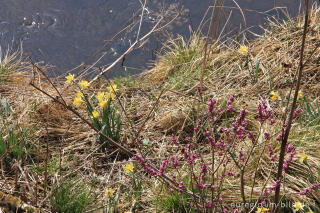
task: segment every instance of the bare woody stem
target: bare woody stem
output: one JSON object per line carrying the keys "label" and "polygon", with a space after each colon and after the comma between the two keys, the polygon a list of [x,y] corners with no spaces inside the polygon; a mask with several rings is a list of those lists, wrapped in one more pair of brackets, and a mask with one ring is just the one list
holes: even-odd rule
{"label": "bare woody stem", "polygon": [[[300,52],[300,57],[298,69],[298,77],[295,89],[295,92],[294,97],[289,116],[287,127],[285,128],[285,132],[283,138],[282,136],[282,141],[279,159],[278,166],[277,176],[277,180],[281,180],[282,176],[283,167],[285,152],[286,147],[292,123],[294,111],[295,111],[297,103],[298,92],[299,92],[302,77],[303,65],[304,67],[303,60],[304,52],[306,36],[308,28],[309,8],[309,0],[305,0],[305,6],[306,10],[305,15],[304,30],[303,28],[302,42]],[[274,203],[278,206],[279,201],[280,197],[280,185],[276,188],[275,193]],[[278,212],[278,208],[274,210]]]}

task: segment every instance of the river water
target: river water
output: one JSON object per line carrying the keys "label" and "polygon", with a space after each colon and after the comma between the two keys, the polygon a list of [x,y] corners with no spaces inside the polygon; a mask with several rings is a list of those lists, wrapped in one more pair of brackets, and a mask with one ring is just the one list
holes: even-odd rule
{"label": "river water", "polygon": [[[98,65],[105,66],[121,55],[135,39],[139,26],[139,10],[141,6],[139,0],[0,0],[0,44],[4,50],[10,44],[14,49],[22,42],[24,54],[31,56],[34,61],[41,61],[51,64],[56,67],[49,75],[53,76],[62,74],[82,63],[91,63],[101,55],[106,54]],[[118,65],[112,71],[112,76],[118,75],[125,72],[132,74],[138,73],[146,69],[151,60],[155,60],[155,54],[160,48],[168,33],[174,35],[181,34],[187,38],[190,34],[190,29],[196,29],[208,7],[213,4],[214,0],[148,0],[142,25],[141,34],[148,32],[156,21],[157,15],[163,11],[179,11],[180,17],[165,31],[153,35],[147,42],[144,48],[136,50],[127,56],[122,66]],[[286,18],[281,10],[271,10],[275,6],[285,6],[291,16],[296,16],[301,0],[235,0],[245,13],[248,27],[252,27],[252,32],[261,33],[257,26],[264,24],[267,17]],[[232,12],[227,30],[231,30],[243,28],[244,24],[239,10],[225,7],[223,17],[227,17]],[[131,23],[131,25],[105,46],[97,56],[90,61],[90,57],[121,29]],[[237,7],[233,0],[225,0],[224,6]],[[166,19],[169,19],[177,13],[171,12]]]}

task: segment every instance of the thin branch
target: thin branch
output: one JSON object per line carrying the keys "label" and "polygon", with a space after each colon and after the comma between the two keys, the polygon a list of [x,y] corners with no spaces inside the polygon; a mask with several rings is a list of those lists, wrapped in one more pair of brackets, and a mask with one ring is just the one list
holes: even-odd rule
{"label": "thin branch", "polygon": [[136,46],[147,38],[153,33],[155,32],[158,26],[161,22],[163,19],[163,17],[161,17],[151,30],[141,38],[135,41],[125,52],[110,65],[107,68],[103,69],[101,73],[100,73],[92,79],[90,83],[94,82],[95,81],[103,75],[103,74],[108,72],[117,64],[127,55],[134,50]]}
{"label": "thin branch", "polygon": [[45,77],[53,87],[56,91],[61,99],[65,105],[67,105],[61,94],[57,88],[49,78],[44,72],[41,68],[34,63],[33,63],[31,59],[29,57],[29,61],[33,67],[33,71],[35,67],[36,69],[36,70],[40,72],[44,77],[45,75]]}
{"label": "thin branch", "polygon": [[140,34],[141,30],[142,23],[144,15],[145,8],[146,4],[146,0],[145,0],[143,5],[142,6],[142,10],[140,19],[139,26],[136,39],[138,42]]}
{"label": "thin branch", "polygon": [[[285,130],[285,133],[282,139],[281,149],[279,159],[277,176],[277,180],[281,180],[282,176],[283,165],[284,161],[285,151],[288,140],[289,135],[292,123],[294,111],[295,111],[297,103],[298,92],[299,92],[302,77],[303,65],[303,60],[305,44],[306,36],[308,28],[309,8],[309,0],[305,0],[305,5],[306,9],[305,16],[304,28],[303,32],[302,41],[300,52],[300,57],[298,71],[298,79],[296,85],[294,97],[289,117],[288,124]],[[280,186],[276,187],[274,203],[278,205],[280,197]],[[278,208],[276,208],[275,211],[278,211]]]}

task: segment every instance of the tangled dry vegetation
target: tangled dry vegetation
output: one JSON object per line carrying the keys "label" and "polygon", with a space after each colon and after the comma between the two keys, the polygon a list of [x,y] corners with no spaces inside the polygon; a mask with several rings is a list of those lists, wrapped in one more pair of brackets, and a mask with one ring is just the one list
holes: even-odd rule
{"label": "tangled dry vegetation", "polygon": [[[113,188],[120,200],[113,210],[121,212],[131,208],[139,202],[135,207],[134,212],[159,212],[163,211],[155,201],[163,199],[162,182],[145,175],[142,171],[136,174],[143,182],[141,199],[128,201],[128,197],[120,192],[120,188],[127,185],[129,179],[122,167],[130,160],[117,149],[101,152],[94,131],[71,113],[45,95],[28,85],[31,80],[50,94],[57,95],[53,87],[37,72],[31,75],[33,69],[29,62],[20,60],[16,54],[1,61],[1,69],[7,72],[0,72],[0,92],[9,102],[13,111],[8,120],[21,128],[33,128],[34,147],[28,157],[11,163],[9,167],[1,166],[0,189],[6,194],[12,194],[29,204],[48,210],[50,209],[50,200],[53,190],[64,178],[69,177],[85,182],[95,194],[95,205],[91,209],[104,205],[105,188]],[[198,109],[195,105],[198,99],[196,92],[200,79],[203,60],[203,37],[194,34],[188,42],[181,37],[169,42],[153,68],[135,79],[113,79],[120,87],[118,96],[127,115],[121,114],[124,125],[121,138],[121,144],[138,153],[143,149],[148,153],[147,158],[155,162],[161,161],[172,154],[171,136],[182,138],[192,135],[197,112],[204,116],[201,112],[207,107],[206,102]],[[256,130],[258,126],[253,116],[256,111],[256,106],[261,99],[268,99],[271,91],[278,91],[282,100],[270,103],[280,119],[285,105],[284,101],[290,89],[298,64],[303,24],[301,17],[283,22],[272,20],[262,36],[250,42],[248,46],[248,58],[237,51],[239,44],[229,45],[217,41],[211,45],[205,74],[203,96],[204,100],[214,97],[222,102],[233,93],[236,98],[236,110],[243,106],[247,107],[252,129]],[[313,9],[310,16],[309,30],[307,36],[305,51],[306,64],[304,68],[302,88],[303,94],[310,102],[318,103],[320,72],[320,28],[320,9]],[[295,123],[289,139],[294,144],[298,153],[304,151],[308,154],[308,163],[315,175],[320,164],[319,122],[311,126],[302,121]],[[314,191],[312,195],[301,197],[298,190],[311,184],[309,178],[309,168],[305,165],[293,161],[289,171],[286,175],[286,199],[320,203],[320,191]],[[254,194],[257,198],[266,179],[270,185],[275,183],[276,171],[272,171],[273,166],[265,157],[261,159],[262,169],[259,173]],[[223,189],[226,195],[224,199],[228,202],[241,202],[239,186],[231,177]],[[72,95],[76,92],[73,88],[65,86],[61,79],[51,79],[70,105],[72,105]],[[95,93],[108,86],[108,81],[102,80],[90,85],[89,92]],[[255,168],[254,159],[258,158],[259,151],[247,168],[246,179],[250,184],[252,172]],[[0,198],[0,208],[12,209],[15,204],[5,203]],[[280,121],[274,126],[268,126],[275,135],[281,125]],[[132,135],[133,131],[141,132],[137,141]],[[199,142],[204,154],[208,148],[206,144]],[[85,115],[85,108],[79,108],[80,112]],[[246,193],[250,194],[251,187],[246,187]],[[300,101],[302,109],[304,103]]]}

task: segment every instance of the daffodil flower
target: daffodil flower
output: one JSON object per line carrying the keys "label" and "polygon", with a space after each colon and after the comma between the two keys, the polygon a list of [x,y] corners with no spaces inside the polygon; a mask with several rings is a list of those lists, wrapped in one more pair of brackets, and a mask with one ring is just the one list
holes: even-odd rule
{"label": "daffodil flower", "polygon": [[95,109],[92,113],[92,114],[94,118],[98,118],[99,116],[99,114]]}
{"label": "daffodil flower", "polygon": [[298,92],[297,99],[299,99],[301,97],[302,93],[302,91],[300,89]]}
{"label": "daffodil flower", "polygon": [[133,172],[134,167],[133,163],[129,163],[128,165],[127,163],[124,169],[127,174],[131,173],[132,172]]}
{"label": "daffodil flower", "polygon": [[88,81],[84,80],[82,80],[79,84],[79,86],[83,89],[87,88],[89,85]]}
{"label": "daffodil flower", "polygon": [[116,93],[114,92],[118,91],[117,86],[118,85],[114,84],[110,86],[106,89],[108,89],[110,93]]}
{"label": "daffodil flower", "polygon": [[115,93],[111,93],[113,92],[109,93],[106,93],[106,97],[107,99],[111,99],[114,100],[115,98]]}
{"label": "daffodil flower", "polygon": [[99,106],[102,108],[105,108],[106,107],[108,102],[105,100],[101,100],[103,101],[99,102]]}
{"label": "daffodil flower", "polygon": [[73,101],[73,104],[77,107],[79,107],[83,102],[82,98],[80,97],[75,97]]}
{"label": "daffodil flower", "polygon": [[269,209],[267,208],[261,207],[263,208],[257,208],[257,209],[256,213],[265,213],[269,211]]}
{"label": "daffodil flower", "polygon": [[102,102],[103,101],[105,96],[104,92],[98,92],[97,96],[96,97],[99,102]]}
{"label": "daffodil flower", "polygon": [[68,84],[72,84],[74,80],[74,75],[72,74],[68,74],[70,75],[66,76],[66,80],[67,79],[65,83]]}
{"label": "daffodil flower", "polygon": [[105,196],[108,197],[112,198],[114,196],[114,192],[115,192],[112,188],[108,188],[105,192]]}
{"label": "daffodil flower", "polygon": [[271,100],[275,101],[276,100],[279,98],[278,92],[273,91],[269,94],[271,95]]}
{"label": "daffodil flower", "polygon": [[303,151],[300,156],[299,162],[302,163],[307,159],[307,156],[304,151]]}
{"label": "daffodil flower", "polygon": [[248,51],[248,47],[243,45],[242,44],[238,50],[239,53],[243,55],[245,55]]}
{"label": "daffodil flower", "polygon": [[77,98],[81,98],[85,96],[84,95],[82,92],[77,92],[76,95]]}
{"label": "daffodil flower", "polygon": [[304,206],[301,202],[297,201],[297,203],[296,201],[294,205],[295,211],[299,211],[299,210],[303,209]]}

